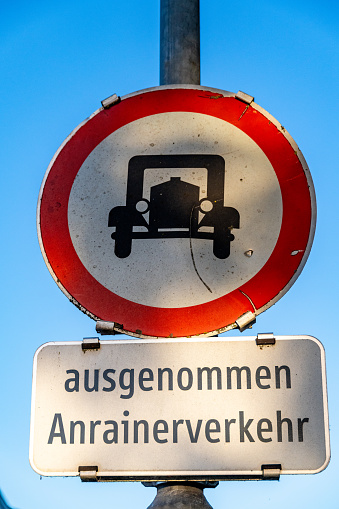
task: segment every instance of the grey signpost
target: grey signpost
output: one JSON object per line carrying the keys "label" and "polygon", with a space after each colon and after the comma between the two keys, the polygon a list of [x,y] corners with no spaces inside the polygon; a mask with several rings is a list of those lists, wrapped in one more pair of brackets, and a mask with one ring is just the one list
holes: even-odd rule
{"label": "grey signpost", "polygon": [[[160,0],[160,85],[183,84],[191,84],[200,85],[200,0]],[[172,483],[153,482],[144,483],[145,486],[157,486],[157,495],[149,509],[159,507],[176,507],[180,508],[189,507],[211,508],[203,494],[203,487],[216,487],[218,482],[207,482],[189,483],[180,482]]]}
{"label": "grey signpost", "polygon": [[200,45],[199,0],[160,0],[161,9],[160,18],[160,85],[183,84],[191,84],[200,85]]}

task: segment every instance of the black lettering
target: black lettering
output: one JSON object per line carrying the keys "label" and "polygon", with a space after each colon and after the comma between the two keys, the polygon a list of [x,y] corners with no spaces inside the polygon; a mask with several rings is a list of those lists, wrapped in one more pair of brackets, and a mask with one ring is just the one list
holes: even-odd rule
{"label": "black lettering", "polygon": [[288,366],[284,365],[282,366],[275,366],[276,386],[277,390],[281,388],[280,377],[280,371],[283,370],[285,371],[286,388],[290,389],[291,387],[291,376],[290,369]]}
{"label": "black lettering", "polygon": [[145,387],[144,382],[152,382],[154,379],[153,371],[151,369],[147,368],[144,368],[140,371],[139,376],[139,385],[142,391],[152,391],[153,389],[153,387]]}
{"label": "black lettering", "polygon": [[149,426],[147,421],[145,420],[142,420],[138,421],[134,421],[134,443],[138,443],[138,429],[140,425],[143,425],[144,433],[144,443],[148,443],[149,441]]}
{"label": "black lettering", "polygon": [[288,427],[288,440],[289,442],[293,442],[293,432],[292,421],[288,418],[281,418],[281,411],[277,411],[277,440],[278,442],[282,442],[282,423],[286,423]]}
{"label": "black lettering", "polygon": [[178,420],[173,420],[173,443],[178,443],[178,427],[179,425],[184,423],[184,420],[182,419]]}
{"label": "black lettering", "polygon": [[[191,389],[193,382],[193,376],[192,371],[188,368],[181,368],[178,372],[177,379],[178,385],[180,389],[185,391]],[[187,384],[188,385],[184,386],[182,378],[183,378],[183,373],[186,372],[187,374]]]}
{"label": "black lettering", "polygon": [[70,444],[74,444],[75,427],[78,426],[80,426],[80,444],[84,444],[85,442],[85,425],[83,421],[79,420],[80,421],[70,421]]}
{"label": "black lettering", "polygon": [[110,392],[114,390],[116,386],[116,384],[113,378],[110,377],[109,374],[114,374],[116,370],[112,369],[106,369],[103,373],[103,379],[111,384],[110,385],[109,387],[103,387],[103,391],[108,392]]}
{"label": "black lettering", "polygon": [[[123,426],[124,430],[124,443],[128,443],[128,433],[129,421],[127,420],[122,420],[121,422]],[[124,416],[128,416],[129,415],[129,411],[125,410],[123,413]]]}
{"label": "black lettering", "polygon": [[[67,374],[74,374],[74,378],[70,378],[66,380],[65,385],[65,390],[68,392],[75,392],[73,391],[79,392],[79,372],[76,370],[71,369],[66,371]],[[71,385],[72,383],[72,387]]]}
{"label": "black lettering", "polygon": [[[256,382],[257,386],[261,389],[268,389],[270,388],[270,384],[262,384],[261,381],[263,379],[271,379],[271,374],[269,368],[266,366],[259,366],[256,371]],[[265,374],[260,374],[261,371],[265,371],[267,373]]]}
{"label": "black lettering", "polygon": [[303,432],[303,425],[308,422],[309,422],[309,418],[303,418],[305,419],[298,418],[298,440],[299,442],[303,442],[304,435]]}
{"label": "black lettering", "polygon": [[253,419],[248,419],[245,426],[244,421],[244,412],[240,410],[239,415],[239,420],[240,438],[240,442],[245,442],[245,435],[250,442],[254,442],[254,440],[252,436],[248,430],[249,427],[253,421]]}
{"label": "black lettering", "polygon": [[[103,437],[103,441],[107,444],[118,443],[118,425],[116,421],[112,420],[107,420],[106,422],[105,420],[105,425],[112,425],[112,429],[109,429],[104,432]],[[109,438],[109,434],[112,434],[112,438]]]}
{"label": "black lettering", "polygon": [[87,392],[94,392],[92,391],[98,392],[99,388],[99,369],[95,369],[94,372],[94,385],[91,387],[89,387],[89,370],[87,369],[85,370],[84,379],[84,387]]}
{"label": "black lettering", "polygon": [[101,424],[101,421],[99,420],[97,421],[90,421],[90,444],[94,444],[95,438],[95,427]]}
{"label": "black lettering", "polygon": [[220,390],[222,389],[222,379],[221,370],[219,367],[207,368],[209,367],[205,367],[201,368],[198,368],[198,390],[202,390],[202,376],[203,372],[206,372],[207,376],[207,388],[208,390],[212,390],[212,373],[216,371],[217,381],[217,389]]}
{"label": "black lettering", "polygon": [[[158,435],[161,433],[168,433],[168,423],[164,420],[158,420],[154,423],[153,430],[153,434],[154,440],[158,443],[167,443],[168,441],[168,439],[166,438],[160,439]],[[163,426],[163,429],[159,429],[160,426]]]}
{"label": "black lettering", "polygon": [[[48,442],[48,444],[52,444],[55,437],[56,438],[60,438],[62,444],[66,444],[66,440],[63,423],[61,414],[59,413],[55,413],[49,437]],[[56,432],[56,428],[58,424],[58,426],[59,432]]]}
{"label": "black lettering", "polygon": [[[265,419],[260,419],[257,424],[257,433],[258,437],[261,442],[271,442],[273,438],[269,437],[265,438],[263,437],[263,433],[268,432],[272,432],[272,422],[268,419],[263,418]],[[266,424],[266,427],[263,426]]]}
{"label": "black lettering", "polygon": [[[120,373],[119,379],[119,383],[120,387],[124,390],[129,390],[128,394],[122,394],[121,393],[120,398],[124,399],[128,399],[132,397],[134,393],[134,369],[123,369]],[[128,383],[125,383],[125,375],[127,375],[128,379]]]}
{"label": "black lettering", "polygon": [[[219,433],[220,431],[220,422],[214,419],[211,419],[206,422],[205,431],[206,439],[211,443],[215,443],[220,442],[220,438],[213,438],[211,437],[211,433]],[[213,426],[214,424],[214,428],[213,430]]]}
{"label": "black lettering", "polygon": [[162,368],[164,369],[159,368],[158,371],[158,389],[159,391],[163,390],[163,373],[165,373],[165,371],[168,375],[168,390],[173,390],[173,371],[169,368]]}
{"label": "black lettering", "polygon": [[197,426],[196,427],[194,435],[193,432],[190,420],[185,420],[188,431],[191,443],[197,443],[200,432],[202,421],[200,418],[197,422]]}
{"label": "black lettering", "polygon": [[236,419],[229,419],[231,420],[226,419],[225,422],[225,442],[229,443],[230,441],[230,425],[236,423]]}
{"label": "black lettering", "polygon": [[240,368],[235,366],[236,367],[227,367],[227,389],[232,389],[232,371],[235,371],[237,376],[237,389],[241,389],[241,372],[244,371],[246,372],[247,384],[247,389],[251,389],[251,372],[249,367],[245,366],[244,366]]}

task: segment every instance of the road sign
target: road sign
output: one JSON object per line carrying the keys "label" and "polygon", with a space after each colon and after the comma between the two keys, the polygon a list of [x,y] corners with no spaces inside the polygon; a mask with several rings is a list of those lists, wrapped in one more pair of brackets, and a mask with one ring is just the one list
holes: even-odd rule
{"label": "road sign", "polygon": [[[80,342],[48,343],[39,348],[35,355],[34,362],[31,426],[30,461],[35,471],[42,475],[76,476],[80,469],[89,466],[101,477],[144,479],[148,477],[213,476],[220,478],[230,475],[260,476],[264,465],[270,465],[284,474],[319,472],[327,466],[330,456],[324,349],[318,340],[309,336],[280,336],[275,338],[275,344],[265,345],[254,337],[238,338],[193,338],[189,340],[133,340],[105,341],[94,345],[84,345]],[[96,345],[96,350],[82,348]]]}
{"label": "road sign", "polygon": [[38,227],[40,244],[47,265],[57,284],[73,303],[94,319],[115,322],[116,329],[138,337],[174,337],[213,334],[234,328],[238,319],[245,314],[254,317],[275,303],[293,284],[305,264],[313,239],[315,224],[315,199],[310,173],[298,147],[282,126],[248,96],[194,86],[178,85],[147,90],[126,96],[109,108],[101,108],[74,130],[54,156],[43,181],[38,205]]}

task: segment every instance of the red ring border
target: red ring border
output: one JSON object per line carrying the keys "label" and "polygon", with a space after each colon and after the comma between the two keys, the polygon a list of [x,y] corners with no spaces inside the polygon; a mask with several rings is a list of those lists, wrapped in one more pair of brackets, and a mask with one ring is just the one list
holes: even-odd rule
{"label": "red ring border", "polygon": [[[120,323],[124,330],[140,336],[163,337],[181,337],[211,333],[230,326],[246,311],[259,312],[277,300],[305,260],[304,256],[311,235],[312,213],[312,203],[308,181],[297,153],[280,129],[260,111],[243,103],[233,96],[223,96],[207,90],[182,88],[160,88],[149,91],[144,91],[128,97],[109,109],[101,109],[73,132],[57,154],[47,171],[40,195],[41,199],[38,217],[41,248],[45,253],[49,270],[64,293],[71,296],[74,303],[93,318]],[[237,127],[253,139],[270,160],[280,184],[283,206],[282,226],[277,243],[268,261],[252,279],[229,294],[204,304],[181,308],[158,308],[135,303],[116,295],[101,285],[83,266],[73,246],[69,232],[67,214],[69,197],[74,180],[83,162],[99,143],[116,130],[130,122],[151,115],[173,111],[202,113],[222,119]],[[291,251],[299,253],[291,257]]]}

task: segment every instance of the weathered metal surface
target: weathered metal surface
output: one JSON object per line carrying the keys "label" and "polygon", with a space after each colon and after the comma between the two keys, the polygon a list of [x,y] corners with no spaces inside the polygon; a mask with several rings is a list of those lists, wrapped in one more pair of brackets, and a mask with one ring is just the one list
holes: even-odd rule
{"label": "weathered metal surface", "polygon": [[82,342],[48,343],[37,351],[34,361],[30,454],[31,465],[41,475],[77,476],[81,466],[83,478],[94,480],[129,480],[158,481],[166,479],[208,481],[229,478],[271,478],[277,476],[281,464],[281,474],[320,472],[329,462],[329,438],[324,351],[317,339],[307,336],[277,336],[273,345],[256,344],[256,337],[158,340],[108,340],[100,342],[100,350],[82,350]]}
{"label": "weathered metal surface", "polygon": [[38,218],[39,240],[46,263],[57,284],[73,303],[95,320],[114,323],[113,330],[142,338],[154,337],[211,336],[237,327],[246,312],[256,316],[280,299],[298,277],[308,257],[315,229],[315,199],[311,176],[298,147],[278,122],[253,102],[238,100],[237,94],[196,86],[179,85],[154,88],[127,96],[109,109],[102,108],[73,132],[56,154],[46,174],[39,197]]}

